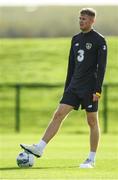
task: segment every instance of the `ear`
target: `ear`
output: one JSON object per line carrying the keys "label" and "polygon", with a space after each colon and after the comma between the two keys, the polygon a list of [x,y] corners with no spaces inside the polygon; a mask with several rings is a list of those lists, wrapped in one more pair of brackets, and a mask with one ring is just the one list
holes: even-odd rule
{"label": "ear", "polygon": [[96,19],[96,17],[93,17],[93,23],[95,23]]}
{"label": "ear", "polygon": [[93,17],[90,18],[92,24],[96,23],[95,22],[95,18]]}
{"label": "ear", "polygon": [[94,16],[93,21],[94,24],[96,20],[96,19]]}

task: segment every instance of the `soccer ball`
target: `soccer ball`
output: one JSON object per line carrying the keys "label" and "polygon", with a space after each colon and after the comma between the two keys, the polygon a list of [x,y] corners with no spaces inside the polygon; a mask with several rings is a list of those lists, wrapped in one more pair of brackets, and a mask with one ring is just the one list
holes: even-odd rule
{"label": "soccer ball", "polygon": [[17,156],[17,160],[16,158],[17,164],[18,166],[23,168],[24,166],[24,168],[28,167],[32,167],[34,163],[34,155],[31,154],[25,151],[21,153]]}

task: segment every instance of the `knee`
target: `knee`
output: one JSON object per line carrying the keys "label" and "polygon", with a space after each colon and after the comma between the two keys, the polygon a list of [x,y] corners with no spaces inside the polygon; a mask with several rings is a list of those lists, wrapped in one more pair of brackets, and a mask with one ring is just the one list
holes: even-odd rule
{"label": "knee", "polygon": [[56,119],[60,120],[64,118],[64,114],[63,110],[57,110],[54,114],[54,119],[55,119],[58,120]]}
{"label": "knee", "polygon": [[91,117],[87,117],[87,121],[89,126],[91,127],[89,128],[94,128],[97,124],[98,120],[97,122],[97,117],[89,116]]}

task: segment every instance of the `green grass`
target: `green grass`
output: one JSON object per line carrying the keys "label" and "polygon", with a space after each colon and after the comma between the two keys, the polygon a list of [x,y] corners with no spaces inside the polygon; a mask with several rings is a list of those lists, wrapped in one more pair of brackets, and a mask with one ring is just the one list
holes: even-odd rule
{"label": "green grass", "polygon": [[[66,75],[69,48],[70,48],[70,38],[57,38],[53,39],[1,39],[0,42],[1,49],[0,52],[0,83],[32,83],[36,82],[43,83],[64,83]],[[53,89],[32,89],[22,89],[20,102],[21,106],[21,132],[27,131],[29,133],[32,129],[32,132],[39,132],[39,127],[42,128],[46,127],[54,111],[58,104],[63,92],[63,88]],[[15,124],[15,89],[5,88],[0,88],[0,131],[3,133],[9,132],[13,132]],[[109,83],[114,82],[114,83],[118,82],[117,70],[118,68],[118,52],[117,54],[118,46],[118,37],[107,37],[108,45],[108,61],[107,70],[105,78],[105,82]],[[118,90],[118,86],[117,88],[110,88],[108,91],[108,108],[109,110],[108,115],[109,119],[108,126],[109,132],[117,133],[118,129],[116,125],[117,123],[117,115],[118,99],[116,95]],[[71,132],[80,132],[80,133],[88,131],[85,121],[85,114],[80,111],[78,112],[73,112],[64,123],[64,131]],[[103,118],[102,114],[103,104],[102,98],[101,97],[100,106],[100,123],[103,130]]]}
{"label": "green grass", "polygon": [[[117,139],[118,141],[117,114],[118,99],[116,96],[118,88],[109,88],[109,99],[108,103],[109,113],[108,111],[109,119],[108,126],[109,134],[105,135],[102,135],[101,140],[100,147],[98,150],[96,168],[87,170],[79,169],[79,164],[85,159],[89,149],[89,138],[87,134],[89,130],[85,118],[85,113],[82,111],[76,112],[72,112],[65,121],[59,133],[46,149],[44,156],[40,159],[36,159],[34,167],[29,169],[21,169],[16,166],[16,157],[20,151],[19,144],[21,143],[34,143],[39,141],[40,137],[52,116],[53,112],[57,106],[63,92],[63,88],[53,89],[21,89],[21,101],[20,99],[21,106],[21,134],[14,134],[15,114],[14,113],[15,105],[15,90],[11,88],[1,88],[0,91],[0,166],[0,179],[5,180],[15,179],[16,180],[21,179],[44,180],[48,179],[53,180],[59,179],[63,180],[67,179],[72,180],[78,179],[91,180],[108,180],[112,179],[117,180],[118,178],[117,168],[118,160],[118,146]],[[0,40],[1,49],[0,52],[0,83],[21,83],[25,82],[27,83],[32,82],[55,83],[64,83],[66,72],[69,47],[70,47],[70,38],[60,38],[58,39],[14,39],[16,40],[8,39]],[[118,37],[107,37],[109,50],[107,71],[105,81],[108,82],[118,82],[117,72],[118,66],[118,61],[117,63],[118,55],[117,51],[118,43]],[[101,128],[103,131],[103,118],[102,116],[103,102],[101,97],[100,106],[100,122]]]}
{"label": "green grass", "polygon": [[73,180],[81,179],[88,180],[117,180],[118,178],[117,166],[118,162],[118,145],[117,141],[118,139],[118,135],[108,134],[110,135],[102,135],[100,144],[97,155],[96,162],[96,167],[93,169],[79,169],[79,164],[85,159],[88,154],[89,148],[89,138],[87,134],[82,135],[78,134],[65,134],[59,131],[59,133],[54,139],[54,140],[49,143],[46,149],[42,158],[40,159],[35,159],[35,163],[33,168],[27,169],[20,169],[16,164],[16,158],[18,154],[21,150],[19,146],[20,143],[31,143],[39,141],[40,135],[28,134],[21,133],[23,134],[5,134],[0,136],[1,140],[0,156],[0,179],[5,180],[16,179],[14,180],[23,179],[21,180],[29,179],[36,180],[34,179],[41,180],[68,180],[66,179]]}
{"label": "green grass", "polygon": [[[63,38],[55,39],[29,39],[27,40],[23,39],[11,40],[7,39],[5,40],[1,40],[1,45],[2,49],[0,53],[0,56],[2,60],[1,62],[0,71],[2,73],[2,77],[0,77],[0,83],[9,82],[49,82],[47,83],[54,82],[52,83],[59,82],[64,82],[64,80],[66,73],[66,69],[68,54],[70,43],[70,39],[66,38],[62,39]],[[6,52],[7,49],[7,54]]]}
{"label": "green grass", "polygon": [[[1,75],[0,78],[0,83],[4,83],[29,82],[57,83],[61,82],[64,83],[65,79],[68,60],[68,55],[70,47],[70,44],[71,38],[58,38],[52,39],[54,38],[50,39],[1,39],[0,42],[1,49],[0,54],[1,63],[0,70]],[[117,74],[118,64],[118,60],[117,62],[118,56],[118,38],[116,37],[107,37],[108,47],[108,62],[107,71],[106,75],[105,82],[118,82]]]}

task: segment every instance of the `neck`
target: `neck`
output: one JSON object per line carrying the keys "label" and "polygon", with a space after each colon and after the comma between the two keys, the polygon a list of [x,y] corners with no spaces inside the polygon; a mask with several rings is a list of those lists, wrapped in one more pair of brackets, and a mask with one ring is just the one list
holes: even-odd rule
{"label": "neck", "polygon": [[87,30],[82,30],[83,33],[87,33],[91,31],[93,29],[91,28]]}

